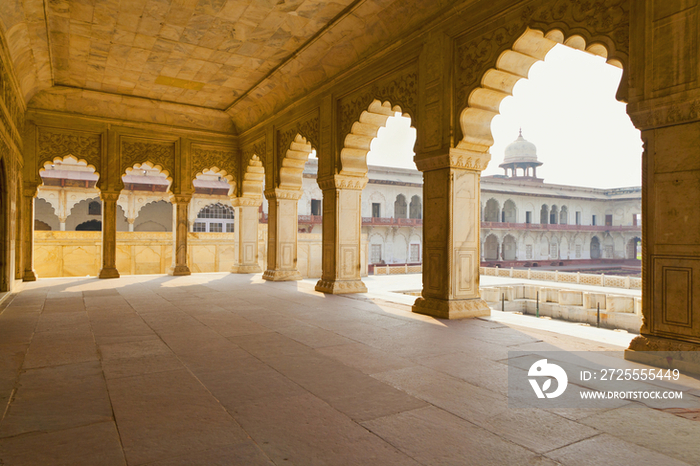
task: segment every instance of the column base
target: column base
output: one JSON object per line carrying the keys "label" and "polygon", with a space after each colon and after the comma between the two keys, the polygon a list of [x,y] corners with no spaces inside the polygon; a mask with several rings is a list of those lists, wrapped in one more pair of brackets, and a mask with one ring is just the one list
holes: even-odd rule
{"label": "column base", "polygon": [[263,274],[262,278],[266,280],[273,281],[286,281],[301,280],[302,278],[301,274],[296,270],[289,270],[285,271],[275,270],[266,270]]}
{"label": "column base", "polygon": [[[678,369],[683,373],[687,373],[700,374],[700,344],[696,343],[665,338],[647,335],[639,335],[632,340],[629,348],[625,350],[624,359],[663,368]],[[652,354],[658,351],[658,355]]]}
{"label": "column base", "polygon": [[174,266],[176,267],[171,267],[169,271],[168,270],[168,275],[175,276],[186,276],[191,275],[191,272],[188,266]]}
{"label": "column base", "polygon": [[102,268],[98,277],[99,278],[101,279],[118,278],[121,276],[116,268]]}
{"label": "column base", "polygon": [[412,312],[445,319],[457,319],[490,316],[491,310],[484,300],[480,298],[474,299],[446,300],[419,297],[415,302],[412,308]]}
{"label": "column base", "polygon": [[25,270],[22,280],[28,282],[35,281],[37,280],[37,276],[34,270]]}
{"label": "column base", "polygon": [[316,283],[315,290],[320,292],[332,294],[366,293],[367,289],[364,283],[360,280],[343,280],[325,281],[321,279]]}
{"label": "column base", "polygon": [[240,274],[245,274],[258,273],[263,272],[259,265],[255,264],[256,265],[237,265],[232,267],[231,273]]}

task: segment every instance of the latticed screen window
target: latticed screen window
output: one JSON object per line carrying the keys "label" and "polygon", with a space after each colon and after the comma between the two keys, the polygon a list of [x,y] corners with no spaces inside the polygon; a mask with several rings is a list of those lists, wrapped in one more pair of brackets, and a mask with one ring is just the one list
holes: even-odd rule
{"label": "latticed screen window", "polygon": [[220,223],[210,223],[209,226],[209,231],[212,232],[222,232],[222,224]]}
{"label": "latticed screen window", "polygon": [[233,233],[234,231],[234,224],[232,223],[227,223],[226,226],[226,232],[229,233]]}
{"label": "latticed screen window", "polygon": [[234,219],[234,212],[232,208],[228,207],[222,205],[217,203],[217,204],[210,205],[202,209],[198,214],[197,218],[227,219]]}
{"label": "latticed screen window", "polygon": [[555,258],[557,257],[557,245],[556,243],[552,243],[550,246],[550,257]]}
{"label": "latticed screen window", "polygon": [[418,244],[411,244],[410,247],[410,255],[409,260],[411,263],[415,263],[420,262],[420,245]]}
{"label": "latticed screen window", "polygon": [[532,259],[533,257],[533,246],[531,245],[526,245],[526,259]]}
{"label": "latticed screen window", "polygon": [[582,252],[582,245],[578,244],[577,244],[575,248],[575,257],[577,258],[581,258]]}
{"label": "latticed screen window", "polygon": [[373,263],[380,263],[381,261],[381,245],[371,245],[370,258],[370,262]]}
{"label": "latticed screen window", "polygon": [[199,222],[195,222],[193,226],[193,232],[206,232],[206,223]]}

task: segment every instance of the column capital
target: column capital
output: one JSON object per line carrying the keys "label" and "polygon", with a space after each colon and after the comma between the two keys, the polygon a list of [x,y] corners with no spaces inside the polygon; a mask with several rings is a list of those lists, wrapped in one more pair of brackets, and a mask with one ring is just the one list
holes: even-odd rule
{"label": "column capital", "polygon": [[487,167],[492,155],[488,152],[482,152],[465,149],[455,148],[450,148],[449,153],[444,155],[425,158],[416,157],[415,160],[417,167],[420,171],[428,171],[449,168],[465,169],[476,171],[482,171]]}
{"label": "column capital", "polygon": [[120,195],[120,191],[100,191],[100,199],[104,202],[109,201],[116,202],[118,199]]}
{"label": "column capital", "polygon": [[24,182],[26,183],[23,183],[23,187],[22,191],[24,196],[33,198],[37,196],[38,190],[38,184],[28,183]]}
{"label": "column capital", "polygon": [[279,188],[276,188],[272,190],[267,190],[264,192],[265,198],[269,200],[280,199],[299,200],[303,194],[303,190],[291,190]]}
{"label": "column capital", "polygon": [[231,197],[230,199],[233,207],[259,207],[262,203],[262,197],[250,197],[244,196],[242,197]]}
{"label": "column capital", "polygon": [[700,120],[700,99],[695,98],[691,98],[685,95],[673,95],[665,98],[639,102],[630,102],[627,112],[635,127],[641,131],[647,130],[684,123],[696,122]]}
{"label": "column capital", "polygon": [[192,198],[192,194],[172,194],[170,197],[171,203],[176,204],[189,204]]}
{"label": "column capital", "polygon": [[368,182],[368,178],[365,176],[360,177],[358,176],[342,175],[338,174],[329,177],[325,177],[317,180],[319,187],[322,191],[330,189],[345,189],[362,190]]}

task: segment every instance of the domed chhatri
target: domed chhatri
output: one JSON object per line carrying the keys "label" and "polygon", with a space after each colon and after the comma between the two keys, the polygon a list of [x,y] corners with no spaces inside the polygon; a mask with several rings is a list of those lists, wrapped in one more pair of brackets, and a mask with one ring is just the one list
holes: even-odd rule
{"label": "domed chhatri", "polygon": [[[537,161],[536,146],[523,138],[521,128],[518,138],[506,147],[504,161],[499,167],[503,168],[507,178],[516,178],[522,180],[528,180],[542,182],[542,179],[537,178],[536,171],[536,167],[541,166],[542,162]],[[519,176],[518,170],[522,170]]]}

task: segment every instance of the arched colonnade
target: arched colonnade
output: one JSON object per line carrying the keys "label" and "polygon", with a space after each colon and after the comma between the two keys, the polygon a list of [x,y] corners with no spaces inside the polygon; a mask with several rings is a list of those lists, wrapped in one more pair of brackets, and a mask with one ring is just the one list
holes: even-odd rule
{"label": "arched colonnade", "polygon": [[[424,175],[425,226],[423,252],[423,293],[414,306],[414,311],[449,318],[484,315],[490,312],[478,291],[480,197],[478,176],[490,161],[490,120],[497,114],[501,100],[510,94],[517,80],[525,78],[530,67],[559,42],[605,56],[616,50],[611,40],[589,41],[579,34],[566,35],[562,28],[536,30],[523,23],[507,31],[513,42],[504,42],[501,50],[492,50],[478,81],[458,73],[461,86],[457,100],[463,107],[457,116],[461,139],[453,148],[444,136],[443,126],[450,126],[418,97],[418,80],[423,79],[423,89],[442,85],[442,77],[430,72],[438,64],[428,50],[444,45],[428,43],[419,58],[336,100],[326,99],[319,105],[276,126],[264,125],[238,139],[217,138],[201,141],[194,137],[166,135],[147,136],[133,131],[100,127],[98,132],[85,131],[68,135],[54,128],[29,121],[28,129],[35,139],[35,168],[60,157],[71,156],[85,162],[101,175],[97,185],[103,202],[103,245],[101,278],[119,277],[115,261],[117,199],[123,186],[120,175],[144,163],[162,170],[170,181],[169,191],[175,208],[174,246],[172,275],[190,274],[187,262],[187,208],[193,192],[192,180],[206,169],[221,173],[230,182],[232,203],[238,211],[238,262],[232,271],[239,273],[258,272],[258,210],[264,195],[269,204],[267,266],[262,277],[268,280],[292,280],[301,278],[297,268],[297,203],[302,194],[302,171],[314,147],[319,157],[318,183],[323,193],[322,277],[315,288],[326,293],[366,292],[361,279],[361,192],[367,182],[367,153],[379,130],[397,112],[410,117],[419,134],[415,162]],[[512,208],[502,211],[487,204],[485,216],[502,222],[501,215],[513,216]],[[32,279],[31,249],[27,250],[25,278]],[[620,66],[626,55],[622,51],[607,61]],[[458,39],[456,44],[468,59],[471,55],[469,47]],[[30,176],[37,185],[38,173]]]}

